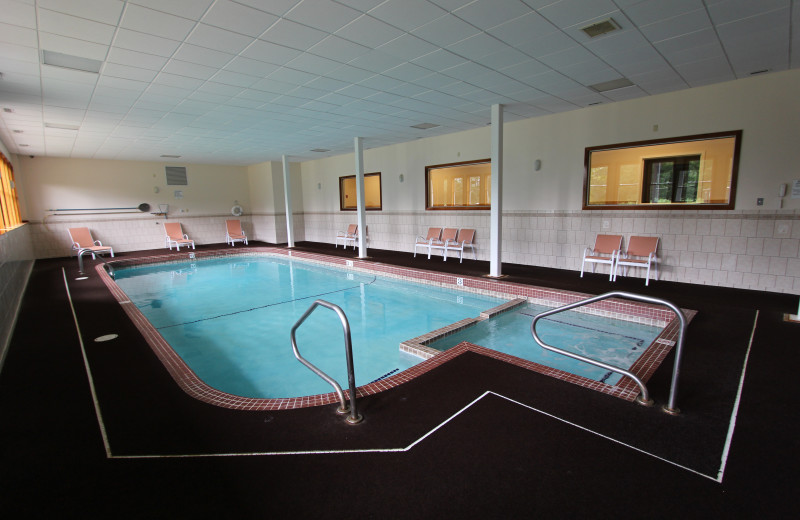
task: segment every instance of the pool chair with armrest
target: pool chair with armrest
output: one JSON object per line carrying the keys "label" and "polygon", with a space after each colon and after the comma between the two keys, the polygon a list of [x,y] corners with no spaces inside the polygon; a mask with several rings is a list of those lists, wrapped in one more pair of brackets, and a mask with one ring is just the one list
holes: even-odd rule
{"label": "pool chair with armrest", "polygon": [[77,228],[69,228],[68,230],[72,243],[71,248],[78,254],[86,250],[91,251],[92,258],[96,260],[96,254],[100,254],[109,253],[111,257],[114,257],[113,248],[109,246],[103,246],[100,240],[94,240],[89,229],[86,227],[81,227]]}
{"label": "pool chair with armrest", "polygon": [[473,241],[474,241],[475,229],[460,229],[457,236],[454,240],[450,240],[445,244],[444,259],[446,261],[448,254],[451,250],[460,252],[460,263],[463,263],[463,254],[465,249],[472,250],[474,259],[477,260],[475,249]]}
{"label": "pool chair with armrest", "polygon": [[231,220],[226,220],[226,243],[234,246],[236,242],[241,242],[248,246],[247,236],[242,228],[240,220],[233,219]]}
{"label": "pool chair with armrest", "polygon": [[180,250],[180,245],[191,246],[195,250],[195,242],[187,236],[182,230],[182,225],[178,222],[164,222],[165,236],[165,245],[171,250],[172,245],[176,245],[176,250]]}
{"label": "pool chair with armrest", "polygon": [[583,277],[585,267],[587,263],[591,264],[593,273],[596,264],[609,264],[609,281],[613,280],[615,263],[620,253],[623,237],[620,235],[612,235],[598,234],[593,248],[584,248],[580,277]]}
{"label": "pool chair with armrest", "polygon": [[417,253],[417,248],[421,247],[425,248],[429,250],[429,258],[430,256],[430,248],[431,244],[435,241],[440,241],[441,236],[442,232],[442,228],[436,227],[429,227],[426,237],[417,236],[415,240],[414,253],[415,258]]}
{"label": "pool chair with armrest", "polygon": [[432,240],[428,247],[428,259],[430,259],[432,250],[441,250],[444,258],[446,259],[447,247],[450,242],[456,240],[458,233],[458,228],[444,228],[442,234],[439,240]]}
{"label": "pool chair with armrest", "polygon": [[348,243],[352,243],[355,249],[355,246],[358,228],[357,224],[352,224],[348,226],[347,231],[338,231],[335,240],[335,247],[338,247],[340,240],[345,250]]}
{"label": "pool chair with armrest", "polygon": [[658,280],[658,261],[657,252],[659,237],[630,236],[625,253],[619,255],[616,261],[613,279],[616,280],[617,275],[620,265],[624,266],[623,276],[627,276],[628,267],[646,267],[647,271],[645,277],[645,286],[649,285],[650,274],[652,265],[655,276],[655,280]]}

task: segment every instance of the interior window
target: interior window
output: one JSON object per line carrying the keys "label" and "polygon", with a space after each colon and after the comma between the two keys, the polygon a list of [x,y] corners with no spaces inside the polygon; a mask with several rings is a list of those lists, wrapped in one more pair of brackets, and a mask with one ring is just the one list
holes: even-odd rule
{"label": "interior window", "polygon": [[[364,174],[365,206],[366,210],[382,210],[381,176],[380,172]],[[339,177],[340,207],[341,210],[357,210],[357,192],[356,175]]]}
{"label": "interior window", "polygon": [[426,209],[491,209],[491,163],[489,159],[482,160],[429,166],[426,169]]}

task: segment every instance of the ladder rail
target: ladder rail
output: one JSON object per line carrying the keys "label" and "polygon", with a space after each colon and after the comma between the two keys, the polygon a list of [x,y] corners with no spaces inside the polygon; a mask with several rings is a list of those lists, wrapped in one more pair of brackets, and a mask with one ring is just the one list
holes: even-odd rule
{"label": "ladder rail", "polygon": [[[318,299],[311,305],[291,329],[291,342],[294,355],[300,362],[333,387],[341,403],[336,413],[349,414],[346,420],[350,424],[357,424],[364,418],[357,412],[355,379],[353,363],[351,334],[349,323],[345,314],[340,307],[324,300]],[[302,356],[299,351],[296,340],[296,329],[320,306],[327,308],[337,314],[342,324],[344,335],[350,399],[349,408],[346,402],[343,390],[339,383]]]}
{"label": "ladder rail", "polygon": [[542,348],[609,370],[619,373],[630,378],[639,386],[641,393],[636,400],[641,404],[652,404],[646,386],[639,378],[627,370],[546,344],[538,335],[536,331],[536,325],[539,320],[545,317],[610,298],[617,297],[636,300],[648,303],[666,306],[677,316],[680,321],[681,326],[677,343],[668,403],[662,407],[664,411],[675,416],[681,411],[675,406],[677,393],[680,368],[687,322],[684,314],[679,308],[667,300],[620,291],[613,291],[559,307],[537,314],[531,324],[531,333],[534,339]]}

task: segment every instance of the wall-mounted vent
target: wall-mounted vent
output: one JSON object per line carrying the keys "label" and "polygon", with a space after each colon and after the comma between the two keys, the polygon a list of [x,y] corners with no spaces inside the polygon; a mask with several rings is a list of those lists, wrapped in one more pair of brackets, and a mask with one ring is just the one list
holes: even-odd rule
{"label": "wall-mounted vent", "polygon": [[165,166],[166,176],[166,185],[188,185],[187,178],[186,168],[177,166]]}
{"label": "wall-mounted vent", "polygon": [[592,38],[618,30],[619,28],[618,24],[611,18],[594,23],[580,29],[591,38]]}

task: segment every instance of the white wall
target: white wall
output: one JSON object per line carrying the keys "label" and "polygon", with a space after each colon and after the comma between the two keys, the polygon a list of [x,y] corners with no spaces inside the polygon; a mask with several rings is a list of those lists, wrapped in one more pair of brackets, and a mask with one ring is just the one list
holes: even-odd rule
{"label": "white wall", "polygon": [[[800,71],[795,70],[509,123],[504,126],[504,228],[503,261],[523,264],[579,270],[582,248],[592,243],[597,232],[660,235],[662,240],[663,279],[698,283],[800,293],[800,262],[798,258],[800,199],[785,198],[783,210],[775,211],[778,185],[800,179],[796,137],[800,132]],[[584,153],[585,147],[741,129],[743,133],[735,211],[627,211],[581,210]],[[490,156],[490,129],[486,128],[365,151],[365,171],[382,171],[384,186],[384,211],[367,213],[372,247],[411,251],[414,237],[433,225],[476,228],[480,259],[488,259],[488,211],[424,211],[424,166],[483,158]],[[338,210],[338,176],[352,174],[354,156],[348,155],[302,163],[307,239],[331,243],[337,229],[342,229],[355,216]],[[533,166],[536,159],[542,160],[542,170],[535,172]],[[758,197],[766,199],[764,207],[755,205]],[[396,180],[401,172],[405,182]]]}

